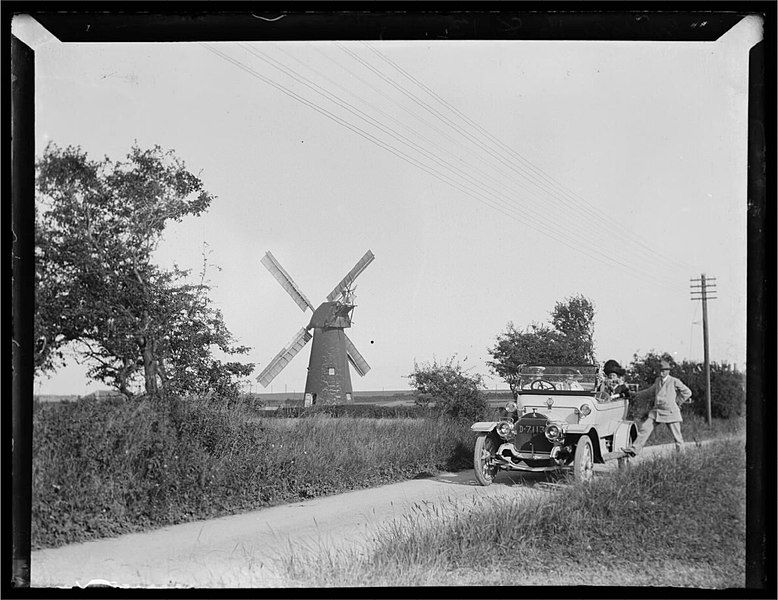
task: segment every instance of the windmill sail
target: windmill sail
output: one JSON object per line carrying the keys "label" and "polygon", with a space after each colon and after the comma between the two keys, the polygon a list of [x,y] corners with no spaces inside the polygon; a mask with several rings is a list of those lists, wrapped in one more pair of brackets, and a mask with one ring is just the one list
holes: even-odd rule
{"label": "windmill sail", "polygon": [[268,250],[265,256],[261,259],[261,263],[266,267],[279,283],[288,293],[299,307],[304,311],[309,308],[313,311],[314,307],[307,297],[301,291],[291,277],[278,262]]}
{"label": "windmill sail", "polygon": [[263,387],[267,387],[272,380],[279,374],[298,352],[305,346],[312,336],[305,328],[301,328],[294,337],[274,358],[260,374],[257,379]]}
{"label": "windmill sail", "polygon": [[358,352],[356,348],[349,338],[344,333],[347,356],[348,360],[360,376],[364,376],[371,368],[362,355]]}
{"label": "windmill sail", "polygon": [[337,285],[327,297],[327,301],[332,301],[340,299],[345,289],[349,289],[356,278],[375,258],[372,252],[368,250],[365,255],[361,258],[351,270]]}

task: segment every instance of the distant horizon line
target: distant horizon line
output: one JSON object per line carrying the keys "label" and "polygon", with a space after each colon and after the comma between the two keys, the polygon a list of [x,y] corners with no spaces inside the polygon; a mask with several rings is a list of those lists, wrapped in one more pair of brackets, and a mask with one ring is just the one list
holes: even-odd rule
{"label": "distant horizon line", "polygon": [[[64,394],[44,393],[46,394],[34,394],[33,398],[80,398],[95,395],[118,395],[121,393],[116,390],[106,388],[80,394],[76,393]],[[418,391],[413,389],[402,389],[398,390],[377,390],[351,391],[355,397],[361,396],[408,395],[418,393]],[[249,395],[260,397],[275,397],[273,398],[296,396],[303,397],[305,392],[290,391],[292,392],[241,392],[242,395]],[[486,392],[511,392],[509,387],[504,388],[487,388],[482,391]]]}

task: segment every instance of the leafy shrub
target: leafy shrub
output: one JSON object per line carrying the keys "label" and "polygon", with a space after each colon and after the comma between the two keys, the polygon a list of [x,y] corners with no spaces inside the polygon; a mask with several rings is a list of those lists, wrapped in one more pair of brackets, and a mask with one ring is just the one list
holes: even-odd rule
{"label": "leafy shrub", "polygon": [[144,398],[118,401],[84,400],[68,404],[38,403],[34,406],[32,537],[33,547],[48,547],[194,520],[236,513],[280,503],[403,480],[439,471],[461,468],[470,465],[473,439],[468,426],[448,419],[378,419],[349,416],[334,418],[324,412],[299,419],[263,419],[239,406],[229,406],[214,399],[165,402]]}
{"label": "leafy shrub", "polygon": [[432,363],[414,364],[414,371],[409,375],[410,383],[419,393],[415,401],[417,405],[435,410],[440,414],[461,421],[476,421],[483,417],[489,408],[484,394],[482,377],[478,374],[473,375],[467,374],[460,362],[454,363],[454,356],[443,364],[439,364],[434,359]]}
{"label": "leafy shrub", "polygon": [[[715,418],[730,419],[744,415],[746,402],[744,374],[736,370],[729,363],[710,363],[711,414]],[[705,390],[706,386],[704,364],[685,361],[679,366],[683,374],[681,378],[692,391],[692,406],[696,414],[707,415],[706,397]]]}
{"label": "leafy shrub", "polygon": [[[654,352],[650,352],[640,358],[636,353],[627,370],[629,381],[640,384],[641,389],[650,386],[657,378],[660,360],[667,360],[671,366],[671,375],[681,379],[692,391],[691,404],[683,406],[682,412],[688,411],[701,416],[707,416],[705,371],[702,363],[687,361],[677,364],[669,354],[660,355]],[[745,375],[728,364],[712,362],[710,366],[711,378],[711,411],[714,418],[730,419],[745,415]],[[630,413],[631,418],[643,416],[647,413],[652,402],[651,398],[631,402]]]}

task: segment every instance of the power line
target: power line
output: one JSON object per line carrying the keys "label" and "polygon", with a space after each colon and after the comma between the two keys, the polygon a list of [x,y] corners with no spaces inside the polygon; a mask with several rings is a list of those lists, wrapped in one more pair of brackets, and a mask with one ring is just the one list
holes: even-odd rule
{"label": "power line", "polygon": [[[560,190],[560,192],[575,202],[583,204],[582,210],[599,220],[603,220],[606,216],[579,195],[560,183],[540,168],[536,166],[517,152],[459,110],[384,54],[366,41],[362,44],[369,49],[380,58],[392,66],[399,72],[459,117],[472,128],[478,131],[485,137],[518,159],[521,163]],[[623,235],[628,242],[638,244],[658,258],[675,267],[687,268],[691,266],[684,261],[680,261],[672,257],[668,257],[650,246],[636,233],[629,236]],[[617,229],[616,235],[622,235]]]}
{"label": "power line", "polygon": [[[240,44],[244,50],[302,84],[318,93],[342,108],[366,122],[378,128],[397,140],[409,146],[429,159],[449,170],[455,175],[467,180],[472,184],[490,190],[493,196],[505,197],[502,192],[486,183],[477,181],[466,173],[459,172],[457,167],[448,162],[428,152],[410,139],[390,128],[386,127],[375,119],[341,98],[324,89],[319,85],[300,75],[290,68],[262,52],[254,50],[244,44]],[[530,208],[530,213],[541,220],[545,219],[545,215]],[[630,267],[620,261],[615,261],[628,269]],[[605,258],[612,258],[596,249]],[[509,204],[511,199],[506,197]]]}
{"label": "power line", "polygon": [[[525,173],[513,163],[507,162],[504,158],[493,151],[471,135],[466,133],[438,111],[414,94],[406,90],[363,58],[341,44],[336,44],[343,51],[387,83],[417,104],[459,134],[485,152],[523,177],[527,177]],[[573,199],[573,204],[563,198],[559,198],[557,193],[542,182],[530,179],[531,182],[551,195],[552,199],[557,199],[573,210],[581,210]],[[634,242],[633,238],[617,228],[613,230],[604,230],[607,236],[619,236],[630,242]],[[589,210],[589,215],[595,218],[594,223],[596,227],[604,229],[604,218]],[[651,255],[652,260],[663,257],[646,245],[646,248]],[[508,147],[504,146],[512,153],[515,154],[525,162],[528,162]],[[528,164],[537,170],[534,165]],[[544,196],[542,199],[547,200]]]}
{"label": "power line", "polygon": [[[560,237],[541,222],[527,222],[515,213],[509,213],[505,211],[503,206],[495,205],[488,196],[484,200],[484,195],[470,190],[434,169],[427,166],[410,156],[371,134],[352,124],[263,75],[238,60],[207,45],[201,44],[213,53],[292,98],[306,105],[387,151],[432,175],[441,181],[494,209],[524,224],[540,230],[553,239],[577,252],[585,255],[596,260],[601,260],[590,253],[568,242],[564,237]],[[605,260],[625,268],[632,275],[636,277],[641,276],[632,272],[629,266],[595,249]],[[672,289],[660,280],[644,273],[643,277],[653,278],[658,285]]]}
{"label": "power line", "polygon": [[[594,214],[591,210],[587,212],[595,217],[596,217],[595,226],[604,230],[604,235],[608,236],[605,238],[610,240],[613,236],[620,237],[629,241],[633,241],[632,236],[624,232],[620,229],[605,229],[605,225],[603,223],[604,219],[598,215]],[[350,75],[358,79],[367,85],[372,89],[394,103],[396,105],[406,112],[409,112],[404,106],[391,99],[373,85],[356,75],[352,72],[329,56],[319,51],[323,56],[344,70]],[[382,75],[378,70],[370,66],[366,60],[361,60],[351,51],[341,46],[341,48],[350,56],[367,68],[371,69],[372,72],[380,76]],[[536,186],[546,192],[552,194],[552,195],[557,193],[541,181],[533,180],[529,180]],[[417,115],[410,113],[415,119],[443,134],[449,139],[451,139],[451,137],[441,130],[428,122],[426,122]],[[647,245],[645,248],[651,256],[650,255],[650,260],[647,256],[645,260],[654,261],[663,258],[661,254],[654,251],[649,247]],[[547,200],[547,198],[539,196],[536,190],[527,188],[525,184],[519,182],[520,186],[536,197],[541,200]],[[581,229],[580,224],[580,220],[573,220],[574,225],[578,226],[574,231],[578,231]],[[470,167],[484,175],[488,175],[483,170],[476,167]],[[569,202],[565,202],[566,205],[574,210],[581,210],[576,206],[571,206]],[[352,92],[348,92],[352,95],[369,105],[369,104]],[[572,220],[576,218],[572,215],[568,215],[564,212],[563,215]],[[618,249],[623,253],[625,252],[629,253],[630,251],[625,248]],[[448,122],[449,127],[455,128],[451,122]],[[461,158],[455,156],[456,160],[463,162]],[[410,96],[406,91],[400,90],[407,96]],[[386,81],[390,81],[386,76],[382,77]],[[415,80],[420,85],[428,89],[421,83]],[[437,112],[428,105],[431,111]],[[430,140],[422,135],[423,139]],[[401,89],[394,85],[395,89]],[[511,149],[506,147],[509,150],[515,154]],[[447,101],[441,99],[442,103]],[[397,122],[396,118],[391,120]],[[432,145],[439,147],[436,143]],[[418,100],[414,95],[413,99]],[[402,70],[400,66],[396,68]],[[635,236],[639,241],[639,236]],[[534,168],[530,163],[527,164]],[[378,109],[379,112],[384,113]],[[493,152],[491,156],[494,156]]]}
{"label": "power line", "polygon": [[[456,144],[456,140],[450,136],[445,131],[426,121],[403,106],[368,82],[356,75],[344,66],[325,54],[324,56],[329,60],[338,66],[352,76],[358,79],[380,95],[394,104],[418,121],[434,130]],[[449,154],[457,161],[462,163],[470,169],[481,174],[489,180],[493,177],[476,165],[467,163],[448,148],[442,147],[416,130],[415,133],[436,148],[440,149]],[[571,235],[577,235],[581,228],[581,221],[573,215],[563,212],[560,216],[569,222],[573,227],[567,230],[577,233]],[[522,181],[514,182],[527,193],[544,202],[548,200],[547,196],[542,196],[536,189],[529,187]],[[346,92],[355,97],[375,110],[386,116],[392,121],[399,124],[404,127],[409,127],[363,99],[352,92]],[[502,171],[498,165],[496,169],[501,175],[506,176],[505,171]],[[542,190],[553,194],[553,190],[543,190],[542,186],[535,184]],[[515,203],[515,199],[508,199],[508,202]],[[306,65],[306,67],[316,72],[310,65]],[[559,226],[558,217],[554,224]],[[341,85],[335,84],[339,88],[343,89]],[[597,222],[595,225],[600,226]],[[486,185],[482,183],[479,185]]]}

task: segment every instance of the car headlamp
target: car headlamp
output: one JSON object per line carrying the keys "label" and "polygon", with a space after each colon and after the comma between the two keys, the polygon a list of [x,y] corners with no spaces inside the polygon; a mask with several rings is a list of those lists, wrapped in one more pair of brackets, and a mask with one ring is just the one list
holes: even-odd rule
{"label": "car headlamp", "polygon": [[512,424],[505,421],[503,421],[497,424],[496,430],[498,434],[502,437],[507,439],[507,438],[512,436],[514,432]]}
{"label": "car headlamp", "polygon": [[545,431],[545,435],[548,440],[552,442],[558,440],[562,437],[562,430],[560,426],[554,423],[551,423],[546,426]]}
{"label": "car headlamp", "polygon": [[581,415],[586,416],[591,413],[591,409],[589,405],[587,404],[582,404],[579,409]]}
{"label": "car headlamp", "polygon": [[516,411],[518,407],[517,403],[512,401],[506,404],[504,408],[506,411],[511,413]]}

